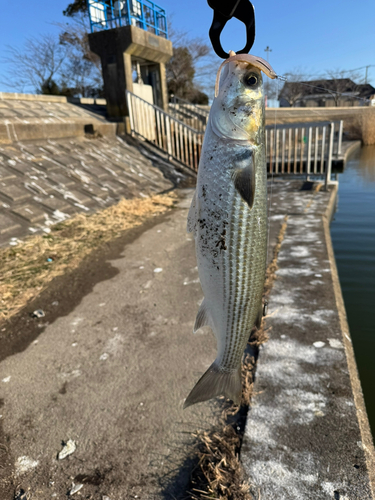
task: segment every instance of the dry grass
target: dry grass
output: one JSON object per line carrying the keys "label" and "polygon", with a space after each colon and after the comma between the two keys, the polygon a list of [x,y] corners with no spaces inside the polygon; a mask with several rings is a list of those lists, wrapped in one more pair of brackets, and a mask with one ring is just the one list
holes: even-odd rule
{"label": "dry grass", "polygon": [[288,216],[285,216],[284,221],[281,226],[276,243],[273,254],[273,258],[267,267],[265,284],[264,291],[264,301],[266,301],[272,288],[274,282],[276,278],[276,270],[278,269],[277,262],[278,256],[281,246],[282,242],[284,238],[287,225]]}
{"label": "dry grass", "polygon": [[[237,414],[241,408],[249,408],[253,392],[255,363],[255,358],[246,353],[242,366],[242,394],[240,406],[232,405],[224,407],[218,427],[212,432],[198,432],[194,434],[198,442],[197,446],[199,462],[192,481],[192,487],[190,493],[190,498],[196,500],[255,500],[250,490],[251,486],[244,477],[243,468],[239,458],[240,444],[240,438],[233,425],[228,425],[228,419]],[[288,217],[286,216],[280,229],[274,251],[273,258],[267,269],[263,300],[266,302],[276,277],[277,263],[278,256],[287,226]],[[268,333],[272,328],[265,329],[264,319],[263,319],[260,328],[253,330],[249,343],[253,347],[257,347],[268,340]]]}
{"label": "dry grass", "polygon": [[364,145],[375,145],[375,109],[366,109],[361,112],[359,119],[359,125],[361,129],[362,134],[362,140]]}
{"label": "dry grass", "polygon": [[[226,425],[224,419],[221,421],[222,428],[216,432],[198,432],[196,435],[200,442],[200,459],[199,461],[200,473],[197,478],[197,482],[200,486],[193,486],[190,493],[192,499],[203,500],[209,499],[226,500],[252,500],[253,498],[250,492],[250,485],[244,480],[242,467],[238,455],[237,450],[240,444],[240,439],[233,427],[230,425]],[[206,483],[205,490],[202,490],[200,484]]]}
{"label": "dry grass", "polygon": [[50,283],[53,278],[77,267],[82,260],[86,256],[95,248],[121,234],[123,231],[139,225],[151,216],[164,213],[173,206],[177,196],[173,195],[158,195],[148,198],[128,200],[123,199],[118,204],[91,215],[80,214],[66,221],[52,226],[50,234],[39,235],[28,238],[16,247],[5,248],[0,250],[0,264],[2,271],[0,278],[0,320],[8,319],[26,305],[28,301],[40,293]]}

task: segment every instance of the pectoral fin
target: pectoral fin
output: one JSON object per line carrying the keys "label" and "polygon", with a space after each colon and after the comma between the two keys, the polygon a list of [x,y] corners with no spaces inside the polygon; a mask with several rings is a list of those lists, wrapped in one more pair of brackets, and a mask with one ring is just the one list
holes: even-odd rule
{"label": "pectoral fin", "polygon": [[244,201],[252,208],[255,194],[255,167],[253,159],[253,155],[251,150],[247,150],[235,159],[232,178],[235,187],[238,192]]}

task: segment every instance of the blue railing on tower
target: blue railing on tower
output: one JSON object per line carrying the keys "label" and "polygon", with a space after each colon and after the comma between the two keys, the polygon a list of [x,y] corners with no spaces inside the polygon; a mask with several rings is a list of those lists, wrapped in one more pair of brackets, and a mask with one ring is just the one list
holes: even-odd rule
{"label": "blue railing on tower", "polygon": [[167,23],[165,10],[148,0],[88,0],[88,5],[91,29],[91,32],[115,28],[128,25],[133,25],[162,37],[168,38]]}

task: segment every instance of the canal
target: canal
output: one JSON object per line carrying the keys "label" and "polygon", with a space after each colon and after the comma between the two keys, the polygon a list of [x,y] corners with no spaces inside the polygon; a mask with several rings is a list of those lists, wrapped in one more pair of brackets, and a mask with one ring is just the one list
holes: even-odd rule
{"label": "canal", "polygon": [[373,436],[375,436],[375,262],[375,146],[366,146],[356,152],[347,163],[343,174],[339,175],[339,192],[337,211],[331,225],[331,233],[340,280],[352,339],[360,377]]}

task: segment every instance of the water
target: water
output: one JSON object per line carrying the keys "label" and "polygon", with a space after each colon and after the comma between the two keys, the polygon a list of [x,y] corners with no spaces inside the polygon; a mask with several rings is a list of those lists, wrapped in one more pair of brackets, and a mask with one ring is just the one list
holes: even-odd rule
{"label": "water", "polygon": [[331,233],[340,280],[354,349],[372,433],[375,437],[375,258],[375,146],[366,146],[359,151],[347,163],[344,173],[339,176],[339,194],[337,211],[331,225]]}

